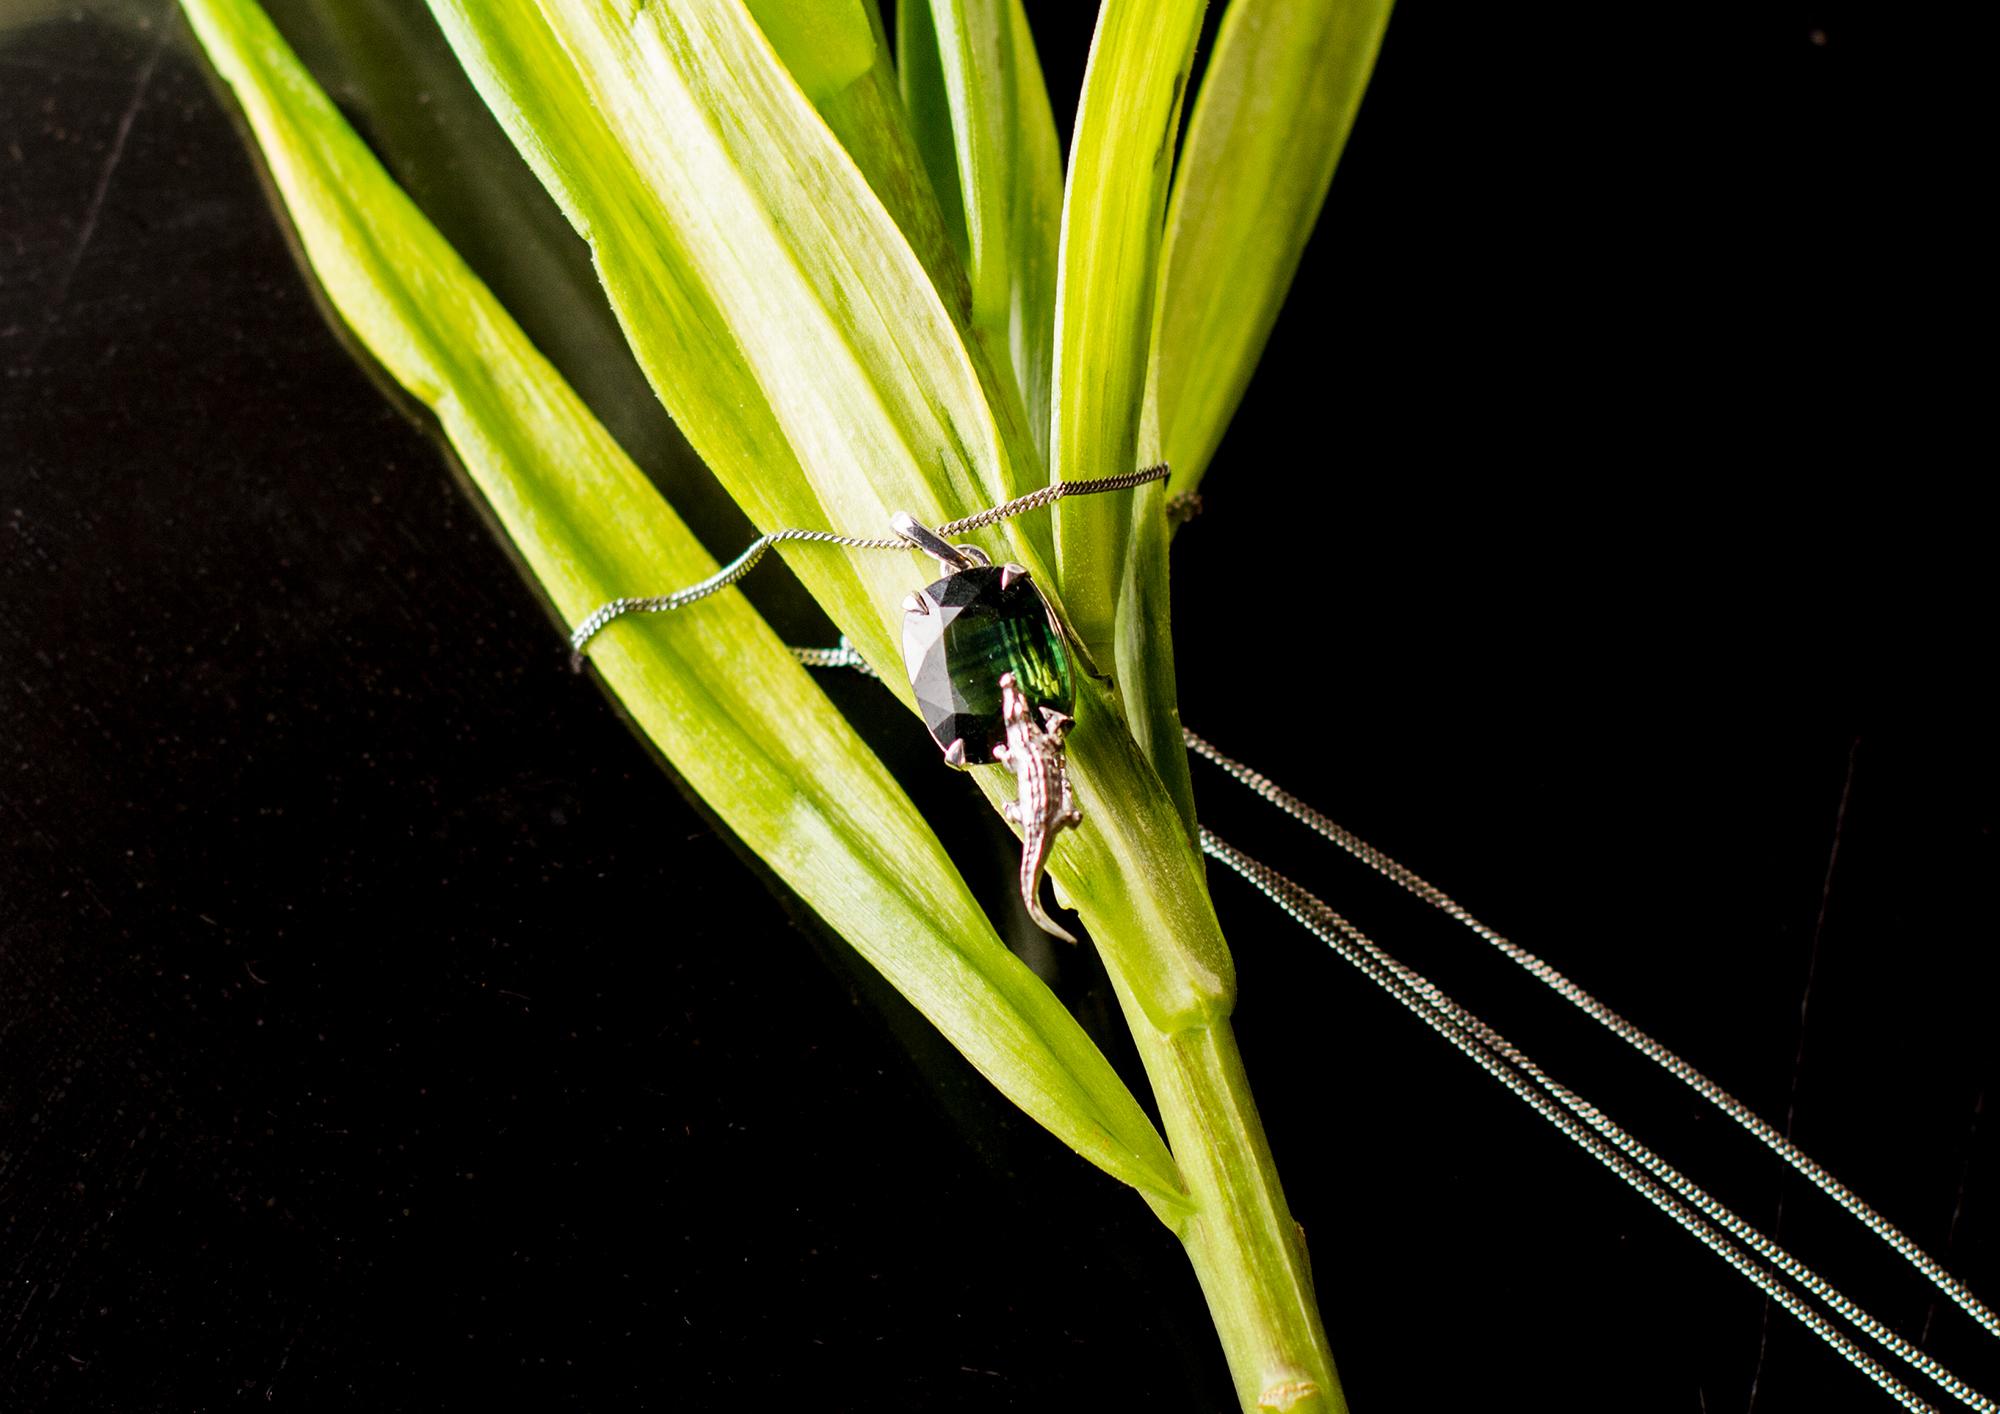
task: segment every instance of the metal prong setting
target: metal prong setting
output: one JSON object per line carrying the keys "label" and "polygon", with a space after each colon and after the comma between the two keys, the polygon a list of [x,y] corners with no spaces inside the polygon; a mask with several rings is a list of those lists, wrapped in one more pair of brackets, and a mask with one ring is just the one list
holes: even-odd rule
{"label": "metal prong setting", "polygon": [[931,611],[930,601],[920,593],[912,592],[904,597],[901,602],[901,606],[905,613],[910,615],[927,616]]}
{"label": "metal prong setting", "polygon": [[1029,572],[1024,566],[1010,563],[1001,567],[1000,586],[1003,591],[1009,588],[1015,581],[1028,577]]}
{"label": "metal prong setting", "polygon": [[943,758],[946,764],[955,768],[962,769],[967,768],[967,758],[963,739],[954,739],[944,750]]}

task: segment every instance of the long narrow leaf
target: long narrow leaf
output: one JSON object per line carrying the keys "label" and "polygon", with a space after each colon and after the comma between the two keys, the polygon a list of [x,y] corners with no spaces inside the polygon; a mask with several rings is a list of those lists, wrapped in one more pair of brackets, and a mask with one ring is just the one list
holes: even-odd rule
{"label": "long narrow leaf", "polygon": [[1121,684],[1132,734],[1160,777],[1176,807],[1192,848],[1198,838],[1192,779],[1179,716],[1175,648],[1172,633],[1168,551],[1174,523],[1165,513],[1166,490],[1154,485],[1137,498],[1117,629]]}
{"label": "long narrow leaf", "polygon": [[[877,60],[870,72],[816,107],[906,237],[958,330],[995,420],[1002,445],[1010,449],[1013,485],[1028,489],[1044,480],[1046,460],[1041,442],[1046,430],[1030,416],[1014,370],[1007,322],[994,326],[976,317],[966,269],[962,217],[955,193],[948,213],[934,187],[930,160],[920,149],[881,30],[879,13],[870,0],[869,15],[877,35]],[[1034,546],[1040,561],[1053,564],[1053,530],[1038,520],[1017,528],[1019,538]],[[1043,262],[1052,301],[1054,225],[1049,224],[1049,258]],[[1040,368],[1045,386],[1048,354],[1047,320],[1044,316]],[[1060,192],[1059,159],[1051,151],[1051,190]],[[1047,205],[1051,223],[1058,204],[1052,199]]]}
{"label": "long narrow leaf", "polygon": [[[1063,212],[1054,359],[1053,472],[1064,479],[1114,474],[1136,466],[1164,209],[1172,160],[1173,139],[1205,0],[1104,0],[1094,36],[1074,133]],[[1094,498],[1059,505],[1056,531],[1058,564],[1072,621],[1100,665],[1114,662],[1113,627],[1130,511],[1126,503]]]}
{"label": "long narrow leaf", "polygon": [[[1178,1202],[1175,1168],[1155,1130],[1095,1047],[1047,989],[1001,944],[917,811],[747,602],[730,590],[685,613],[607,638],[595,660],[606,682],[689,783],[776,873],[923,1011],[1010,1098],[1094,1163],[1146,1193],[1165,1212]],[[391,376],[431,408],[542,587],[570,622],[641,574],[664,574],[680,582],[710,573],[715,563],[469,270],[376,163],[250,0],[183,0],[198,35],[240,102],[328,299]]]}
{"label": "long narrow leaf", "polygon": [[871,71],[876,62],[875,39],[867,13],[858,0],[743,0],[748,9],[804,92],[817,105]]}
{"label": "long narrow leaf", "polygon": [[1047,92],[1021,0],[908,0],[898,8],[904,90],[913,110],[923,110],[934,186],[959,194],[974,325],[1007,349],[1038,449],[1046,459],[1053,351],[1053,322],[1063,180],[1059,144]]}
{"label": "long narrow leaf", "polygon": [[962,260],[970,265],[970,250],[959,174],[953,116],[945,81],[936,26],[928,0],[905,0],[896,6],[896,59],[900,88],[915,140]]}
{"label": "long narrow leaf", "polygon": [[1358,112],[1392,8],[1392,0],[1234,0],[1225,16],[1191,117],[1167,221],[1166,252],[1147,402],[1147,422],[1156,440],[1151,452],[1172,464],[1174,491],[1190,491],[1198,484],[1248,383],[1287,293]]}
{"label": "long narrow leaf", "polygon": [[1014,142],[1010,241],[1017,263],[1009,312],[1009,343],[1036,445],[1045,465],[1052,466],[1052,436],[1055,316],[1060,265],[1060,236],[1064,181],[1063,159],[1045,79],[1023,5],[1017,0],[1011,7]]}
{"label": "long narrow leaf", "polygon": [[[851,157],[910,244],[949,309],[968,319],[971,300],[960,249],[901,105],[895,69],[890,62],[876,7],[858,0],[758,0],[748,6],[783,63]],[[842,59],[837,78],[829,73],[829,51]]]}

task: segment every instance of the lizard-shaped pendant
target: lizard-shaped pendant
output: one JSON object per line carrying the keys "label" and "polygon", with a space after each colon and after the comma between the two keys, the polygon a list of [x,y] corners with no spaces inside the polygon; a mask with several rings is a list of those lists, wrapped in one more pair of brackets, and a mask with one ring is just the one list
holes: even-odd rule
{"label": "lizard-shaped pendant", "polygon": [[1021,828],[1023,849],[1019,879],[1021,895],[1029,916],[1043,931],[1069,942],[1078,940],[1046,915],[1039,901],[1040,883],[1056,833],[1082,822],[1067,776],[1063,739],[1074,719],[1047,706],[1040,709],[1043,724],[1036,723],[1035,710],[1018,688],[1014,674],[1008,671],[998,679],[1006,740],[991,749],[995,759],[1012,770],[1017,782],[1017,799],[1002,805],[1002,816]]}

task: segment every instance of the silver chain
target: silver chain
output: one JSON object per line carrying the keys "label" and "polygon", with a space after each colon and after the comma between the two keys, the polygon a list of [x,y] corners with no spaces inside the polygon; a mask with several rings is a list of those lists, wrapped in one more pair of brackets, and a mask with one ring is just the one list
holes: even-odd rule
{"label": "silver chain", "polygon": [[[615,598],[594,609],[571,633],[572,658],[579,662],[589,642],[613,621],[628,614],[669,612],[687,606],[731,586],[754,569],[772,546],[782,543],[808,543],[866,550],[907,550],[914,547],[902,536],[861,537],[820,530],[785,528],[762,534],[734,559],[706,579],[665,595]],[[1013,499],[934,528],[934,534],[943,537],[967,533],[1055,503],[1064,497],[1115,492],[1167,478],[1168,466],[1163,464],[1104,478],[1054,482]],[[854,666],[845,662],[826,666]]]}
{"label": "silver chain", "polygon": [[2000,1318],[1926,1252],[1763,1118],[1699,1070],[1543,960],[1486,925],[1439,888],[1242,763],[1229,758],[1193,732],[1183,730],[1187,746],[1260,797],[1420,899],[1459,922],[1564,999],[1691,1088],[1758,1139],[1899,1254],[1992,1335],[2000,1338]]}
{"label": "silver chain", "polygon": [[879,678],[879,674],[861,655],[844,634],[835,648],[814,648],[794,647],[790,650],[801,665],[811,668],[849,668],[871,678]]}
{"label": "silver chain", "polygon": [[[1553,1080],[1500,1034],[1389,954],[1327,904],[1285,876],[1239,852],[1204,828],[1200,836],[1203,852],[1234,871],[1475,1062],[1580,1147],[1765,1292],[1906,1409],[1923,1414],[1932,1407],[1789,1288],[1727,1240],[1704,1217],[1728,1230],[1837,1311],[1971,1408],[1990,1414],[1996,1404],[1869,1316],[1824,1281],[1570,1091]],[[1664,1188],[1646,1175],[1648,1170],[1665,1182]],[[1678,1202],[1668,1188],[1688,1201]]]}

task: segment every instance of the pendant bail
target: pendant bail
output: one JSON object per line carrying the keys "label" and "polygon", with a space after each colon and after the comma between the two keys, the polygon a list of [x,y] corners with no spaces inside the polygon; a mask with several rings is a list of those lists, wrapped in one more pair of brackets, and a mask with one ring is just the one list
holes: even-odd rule
{"label": "pendant bail", "polygon": [[918,521],[907,512],[898,511],[891,517],[891,526],[896,534],[939,562],[948,573],[990,565],[990,558],[976,546],[952,544]]}

